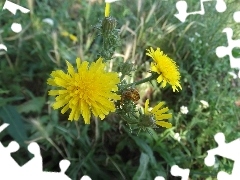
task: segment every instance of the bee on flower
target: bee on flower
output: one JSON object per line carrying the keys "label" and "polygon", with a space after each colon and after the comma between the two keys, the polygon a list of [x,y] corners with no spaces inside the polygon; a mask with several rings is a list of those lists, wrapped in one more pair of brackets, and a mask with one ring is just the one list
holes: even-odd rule
{"label": "bee on flower", "polygon": [[134,88],[130,88],[126,90],[122,93],[121,98],[121,103],[122,105],[124,101],[127,100],[131,100],[135,102],[139,100],[140,98],[139,91],[138,93],[137,89]]}

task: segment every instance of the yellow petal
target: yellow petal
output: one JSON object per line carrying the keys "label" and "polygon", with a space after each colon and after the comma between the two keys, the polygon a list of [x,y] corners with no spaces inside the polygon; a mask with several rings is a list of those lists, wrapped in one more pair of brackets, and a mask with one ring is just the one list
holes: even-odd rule
{"label": "yellow petal", "polygon": [[168,111],[169,111],[168,107],[167,107],[157,110],[156,114],[162,114],[167,112]]}
{"label": "yellow petal", "polygon": [[49,78],[47,80],[47,84],[53,86],[57,86],[57,85],[54,81],[53,79]]}
{"label": "yellow petal", "polygon": [[67,87],[67,83],[68,85],[67,81],[61,78],[57,78],[59,77],[55,78],[54,82],[55,82],[57,86],[63,87]]}
{"label": "yellow petal", "polygon": [[160,121],[165,119],[169,119],[172,118],[172,114],[163,114],[159,115],[155,115],[155,119]]}
{"label": "yellow petal", "polygon": [[59,100],[54,103],[53,106],[54,109],[57,109],[63,106],[68,103],[68,100],[62,99],[63,100]]}
{"label": "yellow petal", "polygon": [[151,63],[151,71],[159,73],[159,71],[155,64],[156,63]]}
{"label": "yellow petal", "polygon": [[74,120],[76,120],[76,122],[79,118],[81,113],[80,108],[80,102],[77,102],[79,103],[75,105],[76,112],[75,110]]}
{"label": "yellow petal", "polygon": [[74,120],[75,113],[76,109],[75,108],[71,110],[68,120],[72,121],[73,120]]}
{"label": "yellow petal", "polygon": [[148,115],[150,114],[148,110],[149,106],[149,99],[147,99],[145,103],[145,107],[144,112],[147,116]]}
{"label": "yellow petal", "polygon": [[68,72],[72,77],[75,73],[75,71],[72,65],[72,64],[67,61],[66,62],[66,63],[68,67]]}
{"label": "yellow petal", "polygon": [[159,109],[161,107],[164,105],[164,102],[161,102],[157,104],[151,111],[151,113],[155,114]]}
{"label": "yellow petal", "polygon": [[157,82],[160,83],[163,81],[163,76],[161,75],[157,78]]}
{"label": "yellow petal", "polygon": [[63,114],[69,109],[69,104],[66,104],[62,110],[61,111],[62,115]]}
{"label": "yellow petal", "polygon": [[167,122],[161,121],[156,121],[156,124],[163,127],[167,128],[171,128],[172,126],[172,124]]}
{"label": "yellow petal", "polygon": [[166,85],[167,82],[164,78],[161,84],[161,86],[163,89]]}
{"label": "yellow petal", "polygon": [[91,117],[90,109],[87,103],[82,101],[81,104],[81,110],[82,114],[85,124],[90,124],[90,115]]}
{"label": "yellow petal", "polygon": [[54,96],[67,93],[69,91],[65,90],[50,90],[48,93],[49,95]]}

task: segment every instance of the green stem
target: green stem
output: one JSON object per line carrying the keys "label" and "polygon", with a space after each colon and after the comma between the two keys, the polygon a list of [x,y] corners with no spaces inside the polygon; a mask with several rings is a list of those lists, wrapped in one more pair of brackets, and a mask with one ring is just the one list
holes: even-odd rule
{"label": "green stem", "polygon": [[157,78],[159,76],[157,75],[159,74],[155,73],[150,76],[146,78],[140,80],[136,82],[125,85],[125,88],[129,87],[133,85],[138,85],[152,80]]}

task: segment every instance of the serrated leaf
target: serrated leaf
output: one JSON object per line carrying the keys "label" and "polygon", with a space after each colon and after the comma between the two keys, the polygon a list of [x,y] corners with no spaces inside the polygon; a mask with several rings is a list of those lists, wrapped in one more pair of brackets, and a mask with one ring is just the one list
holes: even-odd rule
{"label": "serrated leaf", "polygon": [[27,137],[26,130],[24,126],[24,124],[21,116],[17,111],[15,107],[10,105],[8,105],[0,107],[0,118],[6,123],[10,124],[6,129],[11,137],[21,145],[25,146],[24,141],[27,141]]}

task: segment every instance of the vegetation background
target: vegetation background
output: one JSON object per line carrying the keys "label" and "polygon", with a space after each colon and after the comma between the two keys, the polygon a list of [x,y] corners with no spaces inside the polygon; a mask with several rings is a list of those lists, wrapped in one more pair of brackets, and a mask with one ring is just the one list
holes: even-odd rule
{"label": "vegetation background", "polygon": [[[216,1],[204,2],[205,15],[192,15],[183,23],[173,16],[177,13],[174,0],[122,0],[111,5],[111,13],[118,21],[117,27],[120,29],[121,45],[116,51],[114,60],[110,61],[113,65],[121,61],[127,61],[133,63],[137,69],[131,77],[126,77],[131,82],[147,76],[146,68],[151,60],[146,55],[146,49],[150,47],[159,47],[179,64],[183,90],[177,93],[173,93],[171,87],[160,89],[159,85],[147,83],[137,87],[141,95],[140,106],[149,97],[154,104],[163,99],[172,111],[173,117],[170,121],[174,127],[170,129],[159,128],[152,130],[152,134],[142,131],[137,137],[114,113],[102,121],[93,118],[90,125],[85,125],[83,120],[76,122],[69,122],[67,113],[63,115],[49,106],[54,99],[49,97],[47,93],[49,88],[45,82],[52,70],[59,68],[66,70],[65,60],[75,63],[76,56],[85,60],[92,61],[96,59],[99,42],[98,33],[94,27],[104,16],[104,9],[105,5],[103,0],[31,0],[22,1],[18,0],[11,1],[31,10],[29,14],[24,14],[19,12],[14,16],[7,10],[0,11],[0,42],[7,46],[7,52],[0,50],[0,122],[10,123],[9,127],[0,134],[1,141],[5,147],[14,139],[21,145],[20,150],[12,155],[19,164],[23,165],[33,157],[26,149],[29,143],[35,141],[40,145],[43,159],[43,167],[45,171],[59,171],[58,162],[64,158],[70,159],[71,165],[65,174],[74,180],[80,179],[84,175],[88,175],[93,179],[134,179],[138,180],[153,179],[157,176],[163,176],[168,180],[181,179],[170,175],[170,167],[175,164],[181,167],[190,169],[190,178],[195,180],[215,180],[217,175],[220,170],[231,173],[233,162],[229,160],[219,157],[213,167],[207,167],[204,163],[204,159],[207,155],[206,151],[217,146],[213,136],[218,132],[224,132],[227,142],[240,138],[239,107],[235,104],[239,97],[239,78],[235,79],[228,73],[237,71],[230,69],[229,57],[219,58],[215,55],[215,50],[218,46],[227,45],[226,34],[221,31],[226,27],[231,27],[234,31],[234,39],[240,39],[240,25],[234,22],[232,16],[234,11],[239,10],[240,2],[236,0],[225,0],[228,9],[223,13],[218,13],[215,8]],[[200,0],[187,0],[189,12],[200,10]],[[10,30],[11,22],[20,22],[23,26],[23,30],[18,35]],[[60,33],[64,31],[77,36],[77,43]],[[189,114],[183,114],[179,111],[181,106],[188,106]],[[209,107],[205,109],[201,107],[200,99],[209,102]],[[42,20],[46,18],[51,18],[55,24],[51,25]],[[233,48],[234,56],[239,58],[240,50]],[[181,138],[180,142],[174,138],[177,132]],[[5,2],[0,1],[0,8]]]}

